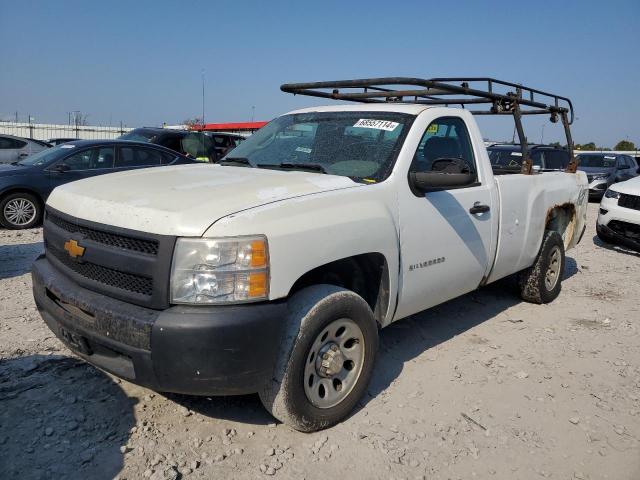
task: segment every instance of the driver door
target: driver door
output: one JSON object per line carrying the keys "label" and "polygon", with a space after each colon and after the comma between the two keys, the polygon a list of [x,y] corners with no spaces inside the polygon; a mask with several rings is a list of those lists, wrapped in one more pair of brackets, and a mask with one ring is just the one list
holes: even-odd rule
{"label": "driver door", "polygon": [[62,159],[46,169],[49,179],[50,191],[60,185],[86,178],[107,173],[113,172],[114,160],[114,147],[111,146],[107,147],[99,147],[86,149],[72,154]]}
{"label": "driver door", "polygon": [[497,226],[498,212],[494,205],[493,182],[484,181],[479,177],[477,157],[464,118],[450,116],[437,118],[427,126],[410,167],[410,172],[433,172],[441,169],[441,165],[451,159],[453,164],[466,165],[475,176],[475,181],[465,186],[451,187],[446,186],[430,191],[419,191],[410,185],[410,193],[401,195],[399,202],[401,265],[401,295],[396,318],[402,318],[461,295],[477,288],[489,270],[493,257],[492,243]]}

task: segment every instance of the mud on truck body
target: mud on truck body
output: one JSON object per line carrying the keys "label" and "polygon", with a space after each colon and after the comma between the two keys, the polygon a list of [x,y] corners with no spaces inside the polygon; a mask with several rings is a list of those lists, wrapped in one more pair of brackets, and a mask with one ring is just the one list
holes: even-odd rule
{"label": "mud on truck body", "polygon": [[[565,172],[534,173],[521,120],[523,115],[541,114],[563,123],[572,159],[570,126],[573,110],[567,98],[492,79],[441,79],[385,78],[283,85],[284,92],[353,101],[357,104],[307,108],[276,118],[215,165],[194,165],[129,172],[76,182],[56,189],[48,199],[44,224],[45,253],[33,265],[33,285],[36,304],[49,327],[74,353],[103,370],[158,391],[203,395],[259,393],[264,405],[276,418],[303,432],[329,427],[346,417],[362,396],[374,371],[379,328],[515,273],[524,300],[540,303],[554,301],[560,291],[566,251],[578,244],[585,227],[588,182],[573,160]],[[521,173],[494,176],[474,114],[510,115],[515,121],[523,156]]]}

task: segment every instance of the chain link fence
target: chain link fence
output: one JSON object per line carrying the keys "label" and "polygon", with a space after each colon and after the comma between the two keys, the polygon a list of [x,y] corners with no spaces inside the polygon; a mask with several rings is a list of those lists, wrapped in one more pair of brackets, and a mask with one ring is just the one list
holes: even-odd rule
{"label": "chain link fence", "polygon": [[55,138],[92,139],[114,139],[132,130],[132,128],[122,127],[109,127],[82,125],[44,124],[12,122],[0,122],[0,134],[10,135],[44,141]]}

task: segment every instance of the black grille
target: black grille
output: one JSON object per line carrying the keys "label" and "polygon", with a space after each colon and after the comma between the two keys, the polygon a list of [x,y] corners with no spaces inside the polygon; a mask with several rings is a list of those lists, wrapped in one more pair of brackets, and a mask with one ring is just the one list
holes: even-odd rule
{"label": "black grille", "polygon": [[64,252],[52,247],[51,245],[47,245],[47,253],[50,253],[67,268],[84,277],[102,284],[117,288],[123,290],[147,296],[151,296],[153,292],[153,279],[129,273],[122,272],[106,267],[90,263],[80,263],[73,260]]}
{"label": "black grille", "polygon": [[620,194],[618,201],[619,206],[631,209],[640,210],[640,196],[637,196],[625,194]]}
{"label": "black grille", "polygon": [[50,222],[70,233],[80,233],[86,238],[105,245],[157,256],[158,250],[158,242],[154,240],[139,239],[117,234],[102,231],[74,224],[54,214],[48,213],[47,218]]}
{"label": "black grille", "polygon": [[623,236],[637,241],[640,240],[640,225],[638,225],[627,222],[616,220],[612,220],[606,225],[611,229],[617,233]]}

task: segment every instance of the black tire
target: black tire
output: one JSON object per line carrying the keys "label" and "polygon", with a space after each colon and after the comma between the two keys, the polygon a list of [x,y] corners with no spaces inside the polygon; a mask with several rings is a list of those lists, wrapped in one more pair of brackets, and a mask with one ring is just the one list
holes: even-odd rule
{"label": "black tire", "polygon": [[[281,346],[278,359],[273,377],[260,393],[260,397],[266,409],[277,419],[299,431],[310,432],[330,427],[343,419],[351,412],[365,392],[371,377],[378,347],[378,329],[369,305],[358,295],[351,291],[331,285],[314,285],[301,290],[291,297],[288,306],[287,332]],[[350,319],[358,327],[363,339],[364,347],[362,366],[357,377],[349,391],[338,395],[346,395],[337,405],[324,408],[319,408],[313,404],[306,392],[305,381],[305,368],[313,364],[309,360],[313,347],[323,335],[323,330],[335,324],[339,319]]]}
{"label": "black tire", "polygon": [[[0,200],[0,224],[5,228],[14,230],[34,228],[35,226],[39,225],[42,219],[43,210],[41,201],[38,197],[32,194],[24,192],[17,192],[8,194]],[[28,206],[29,214],[27,218],[11,216],[16,211],[12,207],[21,204]]]}
{"label": "black tire", "polygon": [[[526,301],[539,304],[552,302],[560,294],[562,278],[565,266],[565,255],[563,239],[557,231],[545,231],[540,250],[533,265],[518,274],[518,283],[520,290],[521,298]],[[554,282],[550,282],[548,275],[555,267],[555,273]]]}

